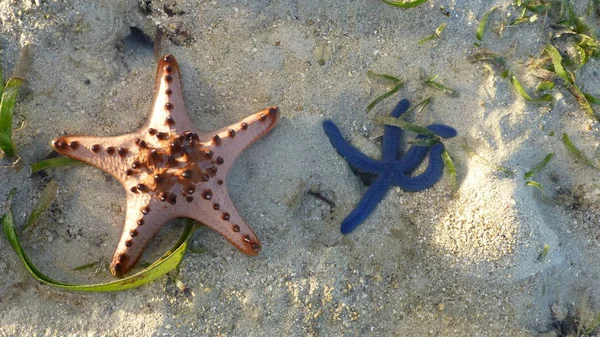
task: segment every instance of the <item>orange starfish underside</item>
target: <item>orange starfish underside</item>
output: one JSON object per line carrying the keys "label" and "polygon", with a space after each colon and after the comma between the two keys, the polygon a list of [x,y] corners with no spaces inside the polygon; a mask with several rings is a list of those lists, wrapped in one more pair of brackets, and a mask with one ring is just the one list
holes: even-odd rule
{"label": "orange starfish underside", "polygon": [[225,181],[229,169],[238,155],[248,146],[271,130],[278,122],[278,107],[271,107],[250,116],[239,122],[210,133],[202,132],[195,128],[186,111],[184,104],[180,71],[174,56],[166,54],[159,62],[156,77],[154,103],[147,123],[135,132],[119,136],[103,137],[70,135],[55,139],[52,144],[57,152],[92,165],[110,174],[124,186],[127,196],[127,209],[124,229],[110,266],[112,275],[120,276],[131,270],[139,259],[148,243],[165,223],[177,217],[187,217],[198,221],[217,231],[243,252],[249,255],[256,255],[261,248],[259,239],[238,213],[229,197]]}

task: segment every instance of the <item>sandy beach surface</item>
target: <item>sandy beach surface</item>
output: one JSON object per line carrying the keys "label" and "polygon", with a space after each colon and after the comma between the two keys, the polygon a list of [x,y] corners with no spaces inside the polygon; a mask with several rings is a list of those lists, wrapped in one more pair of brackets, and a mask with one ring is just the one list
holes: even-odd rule
{"label": "sandy beach surface", "polygon": [[[600,171],[572,158],[561,139],[564,132],[591,161],[600,158],[599,124],[583,111],[568,90],[552,89],[553,101],[539,104],[525,101],[498,69],[469,59],[477,51],[475,32],[485,13],[495,6],[479,45],[506,57],[507,65],[531,95],[539,81],[531,72],[531,63],[555,37],[550,18],[542,15],[527,23],[507,27],[520,13],[512,0],[431,1],[412,9],[393,8],[378,0],[306,1],[260,0],[166,1],[0,0],[0,63],[7,81],[25,44],[29,46],[32,61],[15,110],[14,138],[21,161],[13,168],[9,158],[0,160],[0,200],[17,187],[12,207],[20,227],[51,178],[59,184],[57,197],[44,216],[21,236],[26,251],[39,270],[63,282],[95,283],[113,280],[107,266],[120,236],[125,215],[125,192],[117,181],[93,167],[65,167],[47,171],[45,175],[31,175],[28,166],[50,154],[50,141],[63,134],[118,135],[133,131],[143,124],[151,108],[156,63],[152,46],[157,24],[165,34],[161,51],[176,55],[181,69],[187,109],[197,128],[208,131],[228,125],[268,106],[277,105],[282,113],[279,126],[241,154],[228,175],[228,189],[237,209],[261,239],[264,248],[258,257],[247,257],[207,226],[197,231],[179,270],[152,283],[130,291],[91,294],[61,291],[37,282],[26,272],[4,236],[0,240],[0,336],[575,336],[591,327],[600,310]],[[401,97],[415,103],[431,97],[431,104],[410,118],[421,126],[441,122],[457,129],[459,136],[444,142],[457,167],[458,190],[454,192],[446,174],[433,188],[413,194],[393,187],[371,216],[350,235],[341,235],[339,226],[369,185],[338,155],[323,132],[321,121],[332,118],[347,139],[369,155],[379,156],[382,128],[373,117],[386,115]],[[153,262],[174,244],[182,228],[182,220],[166,225],[146,250],[140,264]],[[599,62],[593,58],[577,72],[577,84],[586,92],[600,97]],[[369,75],[368,71],[396,76],[406,82],[399,92],[366,113],[366,107],[374,98],[390,89],[390,83]],[[588,1],[574,0],[574,11],[597,31],[598,17],[584,15]],[[537,176],[526,180],[523,175],[550,153],[555,156]],[[457,91],[453,96],[424,84],[426,78],[435,76],[437,81]],[[447,26],[438,39],[418,44],[444,22]],[[525,182],[531,179],[543,184],[545,195]],[[74,268],[96,262],[95,267],[79,270]]]}

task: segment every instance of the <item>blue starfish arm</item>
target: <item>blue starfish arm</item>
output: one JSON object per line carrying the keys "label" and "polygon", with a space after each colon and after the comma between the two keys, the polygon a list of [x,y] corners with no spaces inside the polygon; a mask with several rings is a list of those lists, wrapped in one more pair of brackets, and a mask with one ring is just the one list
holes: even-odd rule
{"label": "blue starfish arm", "polygon": [[[408,151],[399,159],[392,163],[396,171],[408,174],[411,172],[421,164],[427,155],[430,149],[428,146],[415,146],[410,147]],[[418,136],[417,139],[427,138],[422,136]]]}
{"label": "blue starfish arm", "polygon": [[456,136],[457,135],[457,131],[453,128],[449,126],[442,124],[432,124],[426,128],[435,133],[439,136],[443,138],[452,138]]}
{"label": "blue starfish arm", "polygon": [[[429,148],[425,146],[412,146],[403,156],[394,163],[394,165],[398,171],[408,174],[422,163],[429,150]],[[427,127],[427,128],[435,133],[439,136],[445,138],[454,138],[457,134],[455,129],[449,126],[442,124],[433,124]],[[424,139],[428,137],[419,134],[416,139]]]}
{"label": "blue starfish arm", "polygon": [[[394,162],[393,164],[396,170],[403,173],[408,174],[416,168],[422,163],[430,149],[430,146],[423,146],[415,145],[410,147],[408,151],[399,159]],[[417,135],[416,140],[425,139],[428,137],[424,135]],[[451,134],[446,129],[440,128],[442,134]],[[437,134],[438,129],[436,127],[429,129]],[[441,125],[445,127],[445,125]]]}
{"label": "blue starfish arm", "polygon": [[[391,161],[396,160],[398,156],[399,144],[400,138],[402,134],[402,129],[396,126],[384,125],[384,132],[382,144],[382,161]],[[391,117],[398,118],[407,111],[410,105],[409,101],[406,99],[402,99],[391,112],[390,115]]]}
{"label": "blue starfish arm", "polygon": [[323,128],[331,143],[338,153],[356,170],[368,173],[375,174],[382,172],[384,169],[384,165],[380,162],[362,153],[346,141],[338,128],[330,119],[323,122]]}
{"label": "blue starfish arm", "polygon": [[405,174],[405,171],[398,170],[398,166],[394,166],[396,170],[392,179],[395,186],[397,186],[408,192],[415,192],[424,190],[433,186],[442,176],[444,167],[443,161],[441,155],[444,148],[443,144],[439,143],[431,147],[428,166],[424,172],[416,176],[412,177]]}
{"label": "blue starfish arm", "polygon": [[379,203],[387,193],[392,182],[389,174],[384,173],[378,176],[371,186],[367,190],[357,205],[349,215],[342,221],[340,229],[343,234],[347,234],[351,232],[367,218],[376,208]]}

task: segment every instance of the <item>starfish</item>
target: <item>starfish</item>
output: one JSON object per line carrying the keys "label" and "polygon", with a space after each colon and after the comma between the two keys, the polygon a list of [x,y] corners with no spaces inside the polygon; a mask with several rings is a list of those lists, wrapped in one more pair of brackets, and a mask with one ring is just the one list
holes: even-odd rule
{"label": "starfish", "polygon": [[111,273],[115,276],[122,276],[134,267],[148,243],[163,225],[174,218],[187,217],[198,221],[214,229],[247,255],[257,255],[261,248],[260,241],[235,208],[229,196],[225,182],[228,171],[236,158],[244,149],[270,131],[278,122],[278,107],[271,107],[249,116],[239,122],[210,133],[202,132],[195,128],[185,109],[179,65],[173,55],[166,55],[159,61],[155,83],[153,107],[146,123],[138,130],[121,136],[103,137],[70,135],[55,139],[52,144],[57,152],[92,165],[110,174],[123,185],[126,191],[127,203],[125,225],[110,266]]}
{"label": "starfish", "polygon": [[[403,156],[399,158],[399,142],[402,132],[400,127],[385,125],[382,146],[382,160],[376,160],[362,153],[346,141],[337,126],[330,120],[325,120],[323,124],[324,131],[335,149],[355,170],[378,176],[368,189],[352,212],[343,220],[340,228],[343,235],[351,232],[371,214],[392,186],[397,186],[406,191],[413,192],[424,190],[433,186],[442,176],[444,165],[441,157],[444,147],[442,143],[437,143],[430,147],[413,145]],[[449,126],[441,124],[432,124],[426,128],[444,138],[451,138],[456,136],[456,130]],[[397,118],[407,111],[409,106],[409,101],[405,99],[399,102],[390,115]],[[424,172],[416,176],[409,176],[424,160],[429,152],[429,163]],[[426,136],[418,135],[416,139],[426,139]]]}

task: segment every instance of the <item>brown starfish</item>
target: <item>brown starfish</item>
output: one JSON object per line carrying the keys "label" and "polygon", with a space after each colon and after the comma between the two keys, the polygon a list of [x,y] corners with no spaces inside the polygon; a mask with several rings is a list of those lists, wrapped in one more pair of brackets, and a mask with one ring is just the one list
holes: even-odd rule
{"label": "brown starfish", "polygon": [[243,252],[249,255],[256,255],[261,249],[259,239],[241,217],[229,197],[225,181],[229,169],[238,155],[248,146],[271,130],[278,122],[278,107],[271,107],[250,116],[239,122],[211,133],[202,132],[195,128],[185,109],[179,66],[173,55],[165,55],[158,63],[153,108],[146,124],[133,133],[111,137],[77,136],[65,136],[52,141],[53,146],[59,153],[95,166],[116,178],[126,188],[127,204],[125,226],[110,266],[112,275],[120,276],[133,269],[148,243],[162,226],[170,220],[179,217],[188,217],[207,225],[217,231]]}

